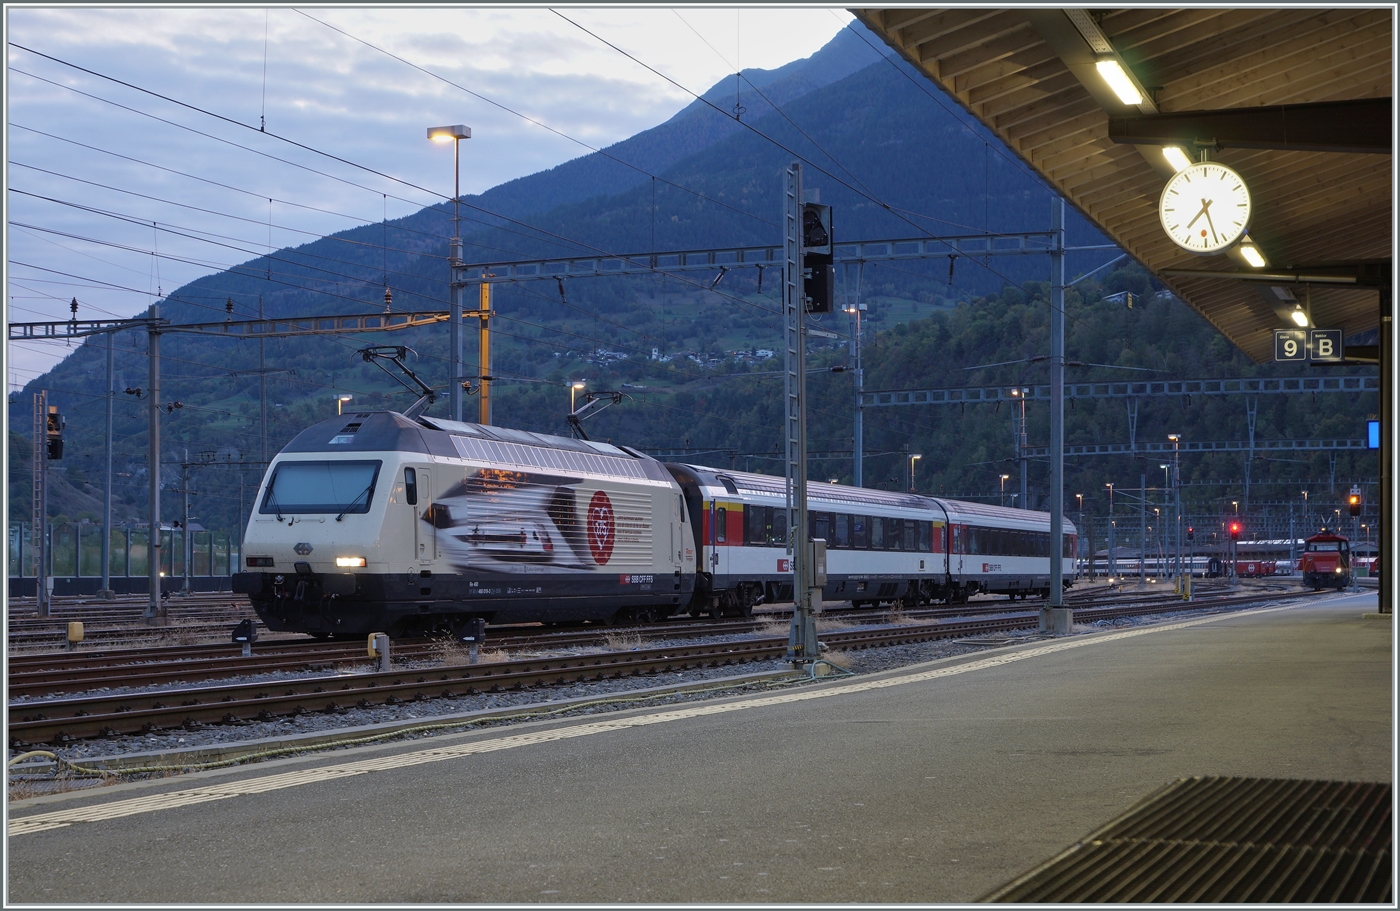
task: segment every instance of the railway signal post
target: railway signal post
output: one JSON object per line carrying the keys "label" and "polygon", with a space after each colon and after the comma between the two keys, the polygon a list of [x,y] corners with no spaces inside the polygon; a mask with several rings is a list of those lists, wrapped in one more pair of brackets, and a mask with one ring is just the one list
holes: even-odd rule
{"label": "railway signal post", "polygon": [[792,557],[794,610],[786,659],[798,668],[812,665],[820,656],[815,627],[814,602],[820,606],[820,593],[813,597],[813,555],[810,551],[807,503],[807,450],[805,408],[805,329],[806,295],[804,291],[803,263],[805,240],[803,227],[804,207],[801,164],[794,162],[785,173],[784,253],[785,375],[785,412],[784,427],[787,461],[786,481],[788,524],[787,548]]}

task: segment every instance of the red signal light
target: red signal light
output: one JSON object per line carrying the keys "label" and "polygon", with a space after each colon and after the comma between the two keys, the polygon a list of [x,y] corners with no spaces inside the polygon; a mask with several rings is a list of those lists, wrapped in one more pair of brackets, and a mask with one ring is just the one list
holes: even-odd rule
{"label": "red signal light", "polygon": [[1229,527],[1230,535],[1232,539],[1238,540],[1240,535],[1241,527],[1240,523],[1236,522],[1232,522]]}

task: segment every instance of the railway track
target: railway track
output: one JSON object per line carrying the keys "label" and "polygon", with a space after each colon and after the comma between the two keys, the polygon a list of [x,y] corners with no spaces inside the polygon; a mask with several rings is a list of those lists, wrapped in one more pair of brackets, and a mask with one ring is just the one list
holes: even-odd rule
{"label": "railway track", "polygon": [[[532,658],[487,664],[367,673],[332,673],[309,677],[118,694],[93,694],[10,704],[9,734],[12,745],[57,744],[78,739],[264,720],[315,712],[341,712],[353,707],[390,706],[437,698],[663,673],[695,668],[735,665],[784,657],[787,636],[579,655]],[[823,632],[821,638],[831,648],[866,648],[1028,629],[1038,623],[1038,610],[997,615]],[[1213,609],[1238,607],[1279,598],[1278,592],[1195,601],[1189,606],[1178,600],[1076,609],[1076,622],[1146,615],[1170,609]]]}
{"label": "railway track", "polygon": [[[139,649],[103,649],[96,652],[11,656],[8,681],[10,697],[37,697],[66,693],[78,693],[102,687],[141,687],[279,672],[324,671],[348,672],[369,661],[362,643],[318,642],[299,638],[260,643],[251,657],[243,657],[239,645],[168,646]],[[594,627],[565,632],[541,632],[531,628],[494,628],[490,646],[503,651],[540,650],[601,646],[617,635],[632,635],[644,640],[710,637],[750,633],[769,624],[787,620],[790,610],[762,610],[754,619],[721,621],[675,621],[632,628],[599,629]],[[1003,600],[950,607],[935,607],[896,611],[901,620],[934,620],[1016,610]],[[410,640],[395,642],[392,652],[397,660],[425,660],[442,655],[443,643]],[[824,614],[829,619],[868,623],[891,617],[888,611],[834,607]],[[1114,599],[1118,606],[1164,603],[1162,594]],[[1089,597],[1073,602],[1086,607],[1098,602]]]}

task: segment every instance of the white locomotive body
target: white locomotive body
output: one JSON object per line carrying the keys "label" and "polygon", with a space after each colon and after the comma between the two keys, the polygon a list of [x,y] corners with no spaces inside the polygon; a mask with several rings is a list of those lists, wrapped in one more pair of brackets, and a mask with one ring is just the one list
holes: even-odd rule
{"label": "white locomotive body", "polygon": [[642,619],[665,616],[690,603],[694,560],[678,489],[660,462],[608,444],[539,435],[499,428],[379,412],[341,416],[298,434],[268,467],[244,541],[245,569],[234,581],[236,591],[247,592],[268,628],[341,635],[457,631],[477,616],[491,622],[610,620],[620,613]]}
{"label": "white locomotive body", "polygon": [[[265,474],[244,539],[244,569],[233,577],[233,591],[247,593],[267,628],[330,635],[460,633],[479,618],[489,623],[657,620],[677,613],[747,616],[757,603],[791,603],[793,583],[783,478],[658,461],[627,447],[389,412],[369,412],[337,417],[304,430],[278,454]],[[1046,594],[1050,583],[1048,514],[832,484],[810,483],[808,536],[828,543],[824,600],[866,605],[964,600],[973,593]],[[1074,554],[1075,526],[1064,523],[1067,556]],[[1065,581],[1073,580],[1073,556],[1064,557]]]}

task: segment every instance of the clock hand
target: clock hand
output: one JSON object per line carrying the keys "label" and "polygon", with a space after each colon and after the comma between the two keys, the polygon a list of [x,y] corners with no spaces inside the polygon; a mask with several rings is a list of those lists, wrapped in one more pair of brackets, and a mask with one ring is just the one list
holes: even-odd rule
{"label": "clock hand", "polygon": [[1205,211],[1206,218],[1212,235],[1217,243],[1219,243],[1219,237],[1213,225],[1213,222],[1207,209]]}
{"label": "clock hand", "polygon": [[1185,227],[1188,231],[1202,215],[1206,215],[1209,221],[1208,211],[1207,210],[1212,201],[1204,198],[1201,200],[1202,204],[1201,209]]}

